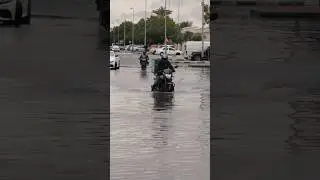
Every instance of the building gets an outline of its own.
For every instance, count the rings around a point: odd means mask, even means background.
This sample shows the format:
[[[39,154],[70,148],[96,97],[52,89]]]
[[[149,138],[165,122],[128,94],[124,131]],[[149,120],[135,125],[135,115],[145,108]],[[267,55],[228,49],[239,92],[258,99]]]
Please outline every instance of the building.
[[[200,33],[201,35],[202,31],[202,28],[200,27],[192,26],[190,27],[186,27],[182,29],[181,30],[182,33],[184,33],[188,31],[194,33]],[[210,41],[210,30],[209,25],[205,25],[204,28],[204,41]]]

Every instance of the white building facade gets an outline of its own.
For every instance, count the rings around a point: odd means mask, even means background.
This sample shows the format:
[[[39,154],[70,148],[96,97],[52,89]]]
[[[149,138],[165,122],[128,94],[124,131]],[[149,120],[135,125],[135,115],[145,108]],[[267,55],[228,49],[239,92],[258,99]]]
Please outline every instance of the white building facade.
[[[181,32],[184,33],[188,31],[194,33],[202,33],[202,29],[201,27],[191,26],[192,27],[187,27],[182,29]],[[209,25],[205,25],[207,26],[204,26],[204,41],[210,41],[210,30]]]

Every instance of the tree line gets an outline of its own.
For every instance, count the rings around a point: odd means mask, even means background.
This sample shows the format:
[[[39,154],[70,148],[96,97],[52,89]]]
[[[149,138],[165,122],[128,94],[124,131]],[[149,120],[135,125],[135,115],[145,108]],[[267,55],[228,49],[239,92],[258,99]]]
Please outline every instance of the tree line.
[[[147,44],[162,44],[165,38],[164,35],[164,23],[165,13],[167,16],[167,39],[168,39],[175,43],[181,43],[190,40],[199,41],[203,40],[202,39],[201,33],[193,33],[189,31],[182,33],[180,29],[193,26],[191,21],[184,21],[178,24],[169,16],[173,12],[170,10],[165,10],[163,6],[159,8],[152,11],[152,15],[146,19],[147,28],[146,26],[147,38]],[[110,32],[110,42],[118,42],[118,36],[122,45],[124,37],[124,27],[125,29],[125,40],[126,40],[125,44],[129,44],[132,39],[132,31],[133,21],[126,21],[117,26],[113,27]],[[138,22],[134,24],[134,44],[144,44],[144,34],[145,22],[143,17]],[[204,20],[207,25],[210,21],[210,17],[209,6],[205,4],[204,9]],[[117,35],[119,31],[119,36]]]

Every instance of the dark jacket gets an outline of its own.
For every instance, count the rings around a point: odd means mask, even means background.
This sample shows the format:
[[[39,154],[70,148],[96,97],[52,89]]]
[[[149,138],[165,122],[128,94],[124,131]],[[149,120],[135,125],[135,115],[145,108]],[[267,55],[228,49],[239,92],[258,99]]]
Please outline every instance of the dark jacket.
[[[170,63],[168,59],[161,59],[159,62],[156,74],[160,75],[158,74],[162,73],[163,70],[168,68],[172,70],[172,72],[175,72],[175,70],[171,63]]]
[[[141,54],[139,58],[139,60],[142,60],[144,57],[148,62],[149,58],[147,54],[143,55],[145,54]]]

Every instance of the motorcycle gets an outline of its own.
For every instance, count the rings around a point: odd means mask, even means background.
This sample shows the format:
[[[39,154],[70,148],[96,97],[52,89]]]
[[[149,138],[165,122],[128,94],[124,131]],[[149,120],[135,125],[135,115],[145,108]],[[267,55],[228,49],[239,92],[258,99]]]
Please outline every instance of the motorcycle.
[[[171,80],[173,79],[173,75],[172,70],[168,69],[165,69],[160,76],[160,78],[159,82],[156,86],[151,89],[153,91],[168,92],[172,92],[174,91],[175,83]]]
[[[143,58],[141,57],[139,58],[140,60],[141,69],[146,69],[146,68],[148,64],[148,58]]]

